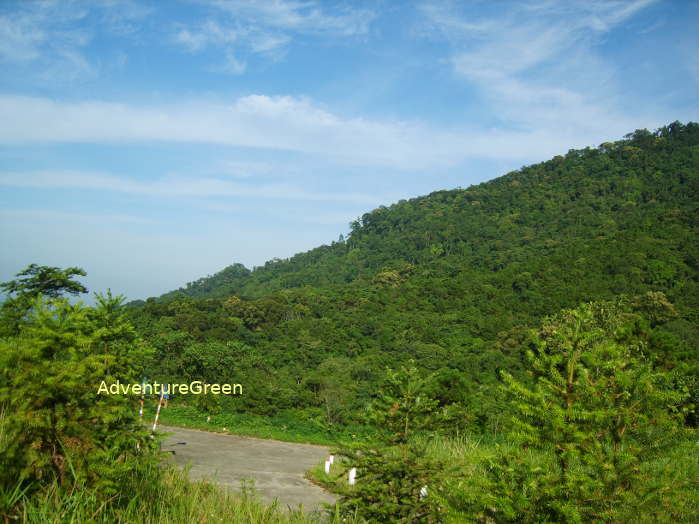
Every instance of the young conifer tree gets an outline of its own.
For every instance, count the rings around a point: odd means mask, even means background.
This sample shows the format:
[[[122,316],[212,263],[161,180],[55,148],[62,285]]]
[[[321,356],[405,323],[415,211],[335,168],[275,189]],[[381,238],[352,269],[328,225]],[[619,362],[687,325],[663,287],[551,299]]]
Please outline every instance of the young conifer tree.
[[[444,469],[444,465],[428,457],[425,433],[437,430],[443,417],[438,407],[438,402],[429,396],[429,378],[422,377],[412,361],[411,366],[402,368],[398,371],[388,370],[381,388],[368,410],[368,418],[378,430],[377,442],[361,444],[341,451],[349,467],[357,467],[357,484],[343,490],[342,506],[347,514],[357,516],[369,522],[441,522],[443,515],[436,495],[439,490],[439,478]]]
[[[533,386],[526,385],[505,372],[506,389],[515,407],[513,436],[520,445],[519,451],[502,454],[491,462],[489,469],[491,481],[482,500],[482,517],[493,522],[567,522],[622,521],[659,503],[658,497],[670,489],[648,471],[648,464],[676,443],[683,430],[675,406],[681,401],[680,394],[668,388],[666,377],[654,369],[648,356],[650,323],[643,315],[633,312],[632,304],[621,298],[615,302],[585,304],[576,309],[566,310],[547,320],[534,336],[534,347],[529,353]]]
[[[55,482],[64,487],[79,486],[92,487],[106,495],[129,496],[126,487],[136,472],[152,471],[154,455],[146,452],[155,447],[137,418],[136,397],[98,394],[101,382],[139,383],[140,375],[139,365],[149,357],[149,351],[123,316],[120,306],[122,297],[96,295],[97,306],[90,308],[58,298],[48,299],[41,295],[31,298],[25,314],[17,326],[17,335],[0,339],[0,408],[3,412],[2,429],[4,445],[0,457],[0,484],[4,487],[31,484],[33,489]]]

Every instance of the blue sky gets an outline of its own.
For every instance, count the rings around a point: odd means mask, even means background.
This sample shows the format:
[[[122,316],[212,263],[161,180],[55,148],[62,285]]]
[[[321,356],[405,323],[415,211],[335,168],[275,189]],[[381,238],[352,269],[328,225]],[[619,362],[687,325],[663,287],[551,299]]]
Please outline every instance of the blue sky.
[[[618,139],[637,128],[654,129],[671,121],[699,121],[699,2],[689,0],[449,1],[192,0],[168,1],[105,0],[5,1],[0,2],[0,243],[0,281],[6,281],[29,264],[83,267],[89,275],[85,282],[94,291],[112,290],[133,299],[160,294],[238,261],[250,267],[336,240],[351,220],[376,207],[437,190],[469,186],[572,149]]]

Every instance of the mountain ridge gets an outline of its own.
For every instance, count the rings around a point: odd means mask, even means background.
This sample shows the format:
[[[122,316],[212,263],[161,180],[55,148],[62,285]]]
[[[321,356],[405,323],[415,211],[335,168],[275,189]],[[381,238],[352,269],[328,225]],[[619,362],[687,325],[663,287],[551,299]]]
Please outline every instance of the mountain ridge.
[[[571,150],[565,155],[513,171],[495,179],[464,189],[442,190],[374,209],[351,223],[351,230],[347,238],[280,260],[274,259],[251,271],[240,264],[233,264],[211,276],[198,279],[185,287],[161,295],[158,300],[170,300],[176,297],[211,298],[236,294],[248,298],[258,298],[277,291],[305,286],[322,286],[348,283],[360,277],[370,277],[383,270],[400,270],[403,265],[419,265],[441,257],[449,257],[456,253],[471,258],[474,264],[497,270],[513,261],[510,256],[498,261],[484,252],[474,258],[473,251],[487,241],[498,251],[499,244],[506,240],[516,247],[535,240],[542,229],[554,236],[543,249],[550,249],[577,231],[596,226],[602,229],[601,235],[619,234],[619,223],[645,219],[635,208],[642,207],[644,211],[668,198],[667,191],[653,195],[655,184],[648,155],[670,155],[668,144],[687,141],[696,145],[698,124],[676,122],[655,131],[638,130],[619,141],[581,150]],[[683,184],[696,193],[696,181],[680,171],[677,177],[660,173],[674,189]],[[553,218],[546,212],[557,199],[563,215],[556,217],[557,228],[545,223]],[[683,220],[691,210],[683,209],[678,214],[665,216],[666,220]],[[523,234],[514,236],[502,233],[509,223]],[[595,220],[594,215],[598,211],[607,212],[603,220]],[[614,210],[603,204],[614,196]],[[569,184],[569,191],[560,191],[560,184]],[[595,164],[593,169],[582,167],[586,164]],[[477,228],[469,227],[468,222],[477,224]],[[582,207],[580,200],[591,205]]]

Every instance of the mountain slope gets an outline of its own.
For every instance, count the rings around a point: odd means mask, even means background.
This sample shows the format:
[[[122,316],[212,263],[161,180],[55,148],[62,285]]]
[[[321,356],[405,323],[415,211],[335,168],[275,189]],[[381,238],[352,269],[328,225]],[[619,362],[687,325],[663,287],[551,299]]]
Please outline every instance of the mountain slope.
[[[348,240],[321,247],[281,261],[271,261],[251,272],[238,264],[161,297],[168,300],[179,294],[196,298],[237,295],[255,299],[278,290],[308,285],[316,287],[350,282],[362,277],[371,277],[381,270],[429,264],[477,269],[487,272],[512,271],[512,284],[519,292],[528,290],[532,281],[563,283],[578,282],[587,275],[615,275],[610,292],[633,291],[649,285],[666,288],[696,270],[697,253],[690,239],[696,234],[698,125],[674,123],[652,134],[641,130],[616,143],[608,143],[594,149],[572,150],[566,155],[513,172],[492,181],[462,190],[441,191],[371,211],[353,223]],[[559,266],[560,274],[550,276],[551,266]]]
[[[539,324],[543,317],[586,301],[611,299],[618,295],[643,296],[664,305],[663,292],[676,307],[678,314],[655,335],[653,353],[670,368],[682,368],[685,376],[696,376],[699,325],[699,125],[674,123],[653,133],[639,130],[620,141],[569,153],[464,190],[441,191],[372,211],[353,224],[349,238],[251,271],[236,265],[158,300],[151,299],[132,313],[139,330],[160,352],[153,376],[226,382],[243,378],[252,386],[233,408],[265,415],[291,409],[306,410],[306,418],[317,417],[328,422],[361,419],[361,409],[374,390],[385,366],[394,367],[413,359],[421,369],[435,372],[440,399],[459,400],[481,424],[491,424],[501,410],[496,406],[498,371],[504,369],[519,374],[525,360],[528,328]]]

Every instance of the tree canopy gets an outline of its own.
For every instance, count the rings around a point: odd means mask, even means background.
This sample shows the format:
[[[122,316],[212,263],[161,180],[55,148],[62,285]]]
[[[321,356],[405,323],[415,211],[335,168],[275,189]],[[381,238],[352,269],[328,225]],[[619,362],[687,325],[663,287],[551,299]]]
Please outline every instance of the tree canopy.
[[[16,274],[17,279],[6,282],[0,284],[0,289],[9,294],[34,296],[43,295],[50,298],[56,298],[64,294],[75,295],[87,293],[88,289],[72,277],[79,276],[86,276],[86,272],[82,268],[76,267],[71,267],[64,269],[34,264],[30,264],[27,268]]]

